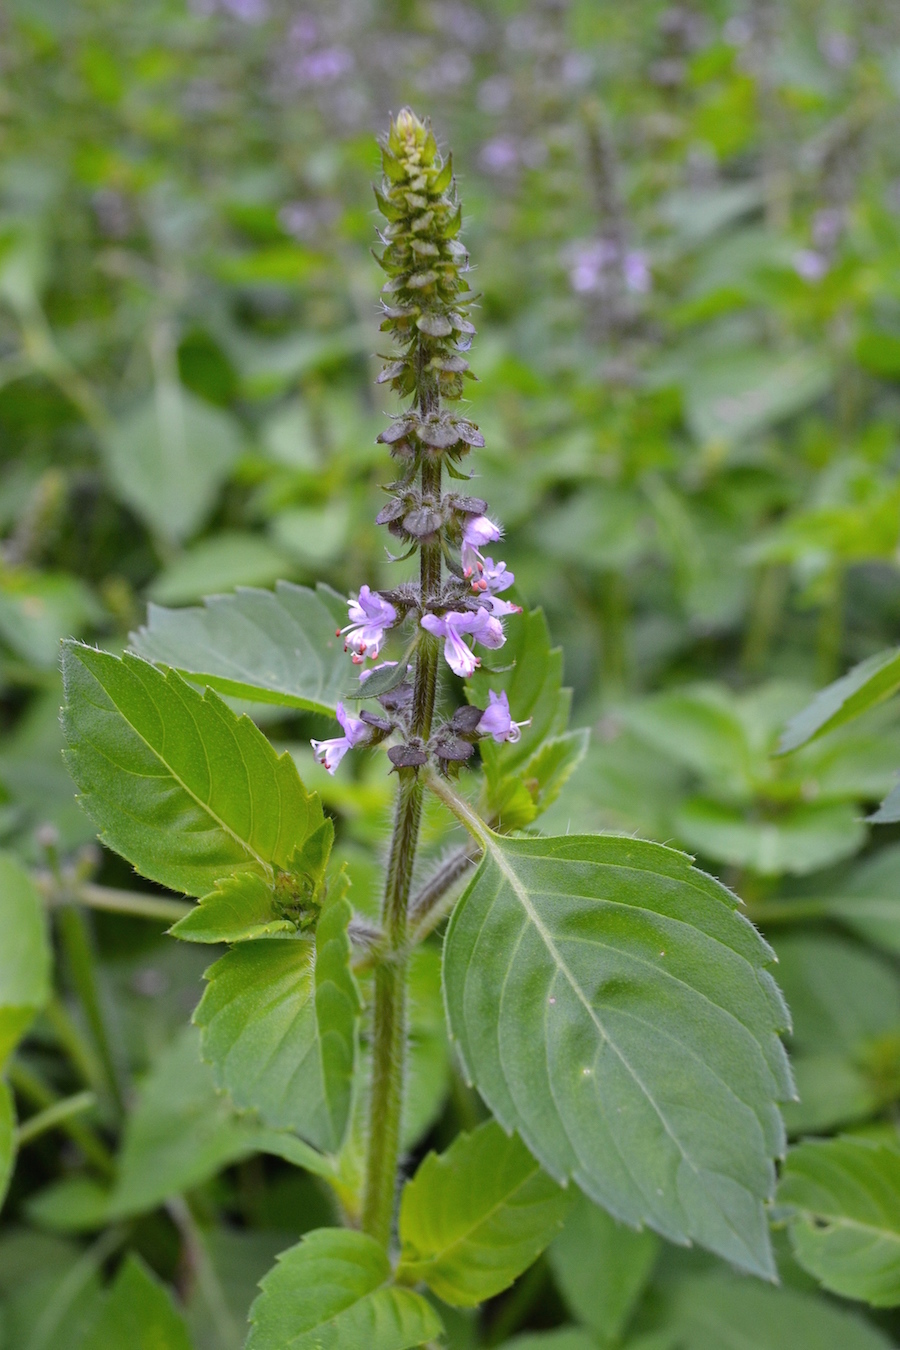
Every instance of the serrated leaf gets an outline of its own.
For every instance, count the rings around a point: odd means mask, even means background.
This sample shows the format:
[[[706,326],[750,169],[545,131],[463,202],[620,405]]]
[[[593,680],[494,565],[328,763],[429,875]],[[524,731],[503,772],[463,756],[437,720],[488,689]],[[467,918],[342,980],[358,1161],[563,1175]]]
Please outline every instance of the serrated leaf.
[[[206,972],[209,983],[193,1020],[201,1027],[203,1055],[213,1065],[218,1085],[227,1089],[238,1107],[257,1111],[262,1120],[274,1129],[292,1129],[324,1152],[336,1152],[344,1136],[351,1102],[359,996],[350,969],[350,945],[346,930],[352,911],[341,888],[322,909],[314,938],[264,939],[235,947]]]
[[[169,929],[172,935],[186,940],[203,943],[239,942],[294,931],[295,923],[283,917],[276,904],[275,891],[265,878],[253,873],[245,872],[219,880],[213,890],[201,898],[197,906]]]
[[[872,656],[852,669],[845,675],[820,691],[808,706],[788,723],[779,743],[779,752],[785,754],[855,718],[868,709],[888,698],[900,688],[900,649],[892,649]]]
[[[461,1133],[444,1154],[429,1153],[403,1191],[400,1212],[401,1261],[396,1278],[405,1283],[425,1282],[442,1300],[453,1306],[473,1307],[507,1288],[535,1260],[557,1233],[573,1197],[546,1176],[517,1135],[507,1136],[495,1121],[487,1121],[470,1134]]]
[[[62,718],[68,743],[67,763],[87,809],[109,846],[125,856],[142,874],[170,888],[200,896],[212,890],[219,879],[240,870],[252,870],[270,879],[275,868],[288,868],[295,850],[324,822],[318,798],[307,793],[288,754],[279,756],[247,716],[238,717],[210,690],[202,696],[173,671],[163,673],[149,663],[129,655],[121,659],[79,644],[65,643],[63,657],[66,704]]]
[[[0,1209],[5,1198],[12,1173],[15,1159],[15,1135],[16,1123],[14,1105],[11,1091],[4,1080],[0,1078]]]
[[[619,1341],[650,1275],[659,1252],[659,1240],[653,1233],[624,1227],[586,1197],[579,1195],[566,1219],[563,1230],[550,1247],[548,1254],[555,1281],[572,1316],[593,1330],[602,1340]]]
[[[0,853],[0,1012],[0,1069],[49,996],[51,955],[43,902],[28,873],[16,859],[8,854]]]
[[[449,1023],[468,1074],[504,1128],[517,1130],[548,1172],[561,1182],[568,1177],[624,1223],[650,1226],[675,1242],[696,1241],[744,1268],[772,1278],[774,1271],[763,1207],[774,1187],[773,1157],[783,1152],[784,1132],[775,1102],[791,1095],[793,1084],[778,1034],[787,1024],[787,1011],[767,969],[772,952],[737,911],[737,898],[672,849],[614,836],[510,839],[483,830],[484,859],[453,914],[445,942],[444,983]]]
[[[360,1232],[343,1229],[317,1229],[280,1256],[276,1265],[261,1281],[262,1292],[250,1309],[251,1330],[246,1350],[370,1350],[410,1350],[439,1335],[442,1329],[438,1314],[419,1294],[390,1285],[391,1270],[387,1255],[374,1239]]]
[[[815,1295],[786,1288],[775,1288],[721,1274],[684,1279],[676,1286],[671,1303],[666,1307],[666,1327],[671,1323],[678,1334],[676,1343],[690,1350],[823,1350],[827,1347],[842,1350],[891,1350],[892,1343],[881,1331],[860,1317],[841,1309]]]
[[[587,753],[591,733],[585,727],[546,740],[522,768],[491,787],[488,809],[502,832],[511,833],[525,828],[556,801],[569,778]]]
[[[789,1152],[778,1190],[778,1205],[788,1211],[792,1246],[798,1262],[828,1289],[847,1298],[861,1299],[879,1307],[900,1305],[900,1148],[862,1139],[846,1137],[822,1141],[807,1141]]]
[[[192,1350],[187,1328],[169,1293],[138,1256],[129,1254],[120,1268],[112,1288],[104,1302],[98,1319],[79,1350],[110,1350],[114,1347],[131,1350]]]
[[[175,384],[166,384],[119,422],[104,439],[103,446],[113,486],[118,496],[156,533],[176,543],[191,536],[211,511],[221,486],[238,457],[241,447],[241,428],[234,417]]]
[[[230,696],[333,714],[347,679],[348,659],[336,630],[347,623],[347,601],[321,583],[315,591],[281,580],[273,592],[241,587],[232,595],[207,597],[202,607],[175,610],[149,605],[147,625],[129,636],[132,649],[145,660],[169,666],[188,678]]]

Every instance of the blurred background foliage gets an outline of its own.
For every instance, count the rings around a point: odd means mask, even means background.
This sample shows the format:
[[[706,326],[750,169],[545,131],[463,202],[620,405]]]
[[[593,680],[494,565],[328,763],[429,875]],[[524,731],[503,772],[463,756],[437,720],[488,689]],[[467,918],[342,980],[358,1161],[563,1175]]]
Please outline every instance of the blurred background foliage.
[[[886,0],[628,0],[334,0],[305,8],[291,0],[7,0],[0,53],[0,827],[4,844],[39,866],[52,837],[60,857],[114,885],[130,884],[125,864],[97,853],[60,759],[58,638],[74,634],[120,651],[151,600],[175,606],[242,584],[326,580],[341,591],[398,580],[373,519],[392,471],[375,439],[391,407],[374,385],[379,347],[372,183],[388,112],[410,102],[454,153],[480,305],[470,408],[488,443],[473,459],[478,487],[507,528],[506,554],[523,599],[543,606],[575,692],[576,723],[593,728],[591,751],[545,828],[615,828],[681,844],[738,890],[775,943],[784,930],[782,977],[793,1008],[801,1102],[788,1111],[796,1132],[857,1125],[890,1130],[900,1092],[900,847],[895,826],[871,830],[864,817],[896,781],[900,732],[889,707],[786,759],[770,757],[780,730],[816,687],[897,638],[900,529],[900,11]],[[250,1147],[234,1139],[186,1174],[209,1229],[194,1298],[197,1346],[236,1346],[253,1281],[296,1230],[322,1221],[322,1199],[312,1181],[254,1159],[209,1179]],[[183,1052],[172,1038],[195,1002],[204,960],[131,920],[98,916],[91,932],[123,1083]],[[8,1346],[67,1347],[65,1322],[33,1339],[43,1295],[16,1272],[83,1261],[67,1232],[92,1227],[61,1216],[39,1188],[68,1175],[73,1159],[44,1140],[22,1158],[0,1255]],[[372,906],[378,842],[391,787],[364,764],[327,781],[299,747],[303,775],[326,795],[354,861],[355,904]],[[457,1127],[475,1108],[451,1074],[435,1016],[436,974],[424,961],[421,1040],[434,1051],[416,1139],[447,1111]],[[544,1261],[530,1304],[518,1288],[483,1320],[491,1344],[519,1325],[563,1316]],[[58,1057],[62,1023],[43,1018],[21,1055],[26,1073],[69,1091],[80,1077]],[[178,1214],[139,1218],[130,1240],[163,1275],[177,1268]],[[76,972],[67,971],[61,1008],[92,1032]],[[269,726],[278,741],[301,747],[320,724],[302,718]],[[217,1266],[234,1308],[216,1306],[202,1273]],[[481,1343],[460,1323],[457,1345]]]

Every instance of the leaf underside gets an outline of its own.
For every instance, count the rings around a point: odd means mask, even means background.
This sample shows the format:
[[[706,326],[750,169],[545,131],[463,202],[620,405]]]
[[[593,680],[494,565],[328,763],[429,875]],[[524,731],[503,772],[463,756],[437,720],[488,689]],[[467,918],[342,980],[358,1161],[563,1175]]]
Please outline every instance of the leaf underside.
[[[773,1159],[784,1151],[784,1133],[776,1102],[793,1093],[789,1067],[778,1034],[788,1023],[786,1008],[767,969],[772,952],[736,908],[736,898],[681,854],[661,846],[606,835],[518,840],[490,836],[481,865],[453,915],[444,947],[444,983],[449,1022],[468,1075],[505,1129],[517,1130],[546,1170],[560,1182],[570,1178],[618,1219],[635,1226],[648,1225],[675,1242],[697,1241],[746,1270],[775,1277],[764,1206],[774,1187]]]
[[[240,586],[233,594],[207,597],[201,607],[170,609],[150,604],[147,624],[129,637],[132,649],[146,660],[171,667],[184,676],[227,695],[332,714],[347,682],[347,659],[337,630],[347,622],[347,600],[322,583],[314,590],[280,580],[273,591]]]

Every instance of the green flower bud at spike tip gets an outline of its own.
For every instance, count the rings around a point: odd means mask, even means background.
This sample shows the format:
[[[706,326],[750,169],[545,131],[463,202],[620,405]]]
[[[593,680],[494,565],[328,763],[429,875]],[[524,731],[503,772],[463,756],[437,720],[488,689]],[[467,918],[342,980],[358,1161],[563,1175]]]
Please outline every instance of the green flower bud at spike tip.
[[[431,129],[406,108],[393,120],[382,156],[384,177],[381,190],[376,189],[376,201],[387,222],[380,236],[386,248],[378,261],[389,277],[382,290],[384,319],[381,330],[391,332],[401,348],[399,356],[388,359],[379,379],[404,396],[415,395],[419,416],[407,429],[407,433],[422,429],[426,436],[416,439],[433,454],[462,456],[471,444],[438,416],[439,400],[460,398],[465,376],[472,378],[464,354],[475,330],[464,313],[473,298],[465,279],[469,257],[457,237],[461,226],[461,209],[456,199],[451,159],[443,160]],[[391,443],[394,454],[409,454],[408,443]]]

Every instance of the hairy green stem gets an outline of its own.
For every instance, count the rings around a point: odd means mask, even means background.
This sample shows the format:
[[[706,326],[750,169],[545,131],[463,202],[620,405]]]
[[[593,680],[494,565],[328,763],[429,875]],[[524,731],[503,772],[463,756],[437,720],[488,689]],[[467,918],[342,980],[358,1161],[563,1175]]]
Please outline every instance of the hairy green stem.
[[[408,912],[412,875],[421,819],[423,787],[417,768],[398,769],[400,780],[382,910],[382,925],[387,941],[384,957],[376,967],[372,1043],[372,1074],[362,1228],[388,1249],[391,1240],[398,1166],[404,1090],[407,1029],[406,988],[408,962]],[[426,740],[430,734],[436,697],[438,644],[429,634],[418,645],[413,706],[412,734]],[[423,547],[420,555],[422,603],[437,594],[440,585],[441,557],[439,545]],[[440,466],[436,473],[436,490],[440,490]]]

